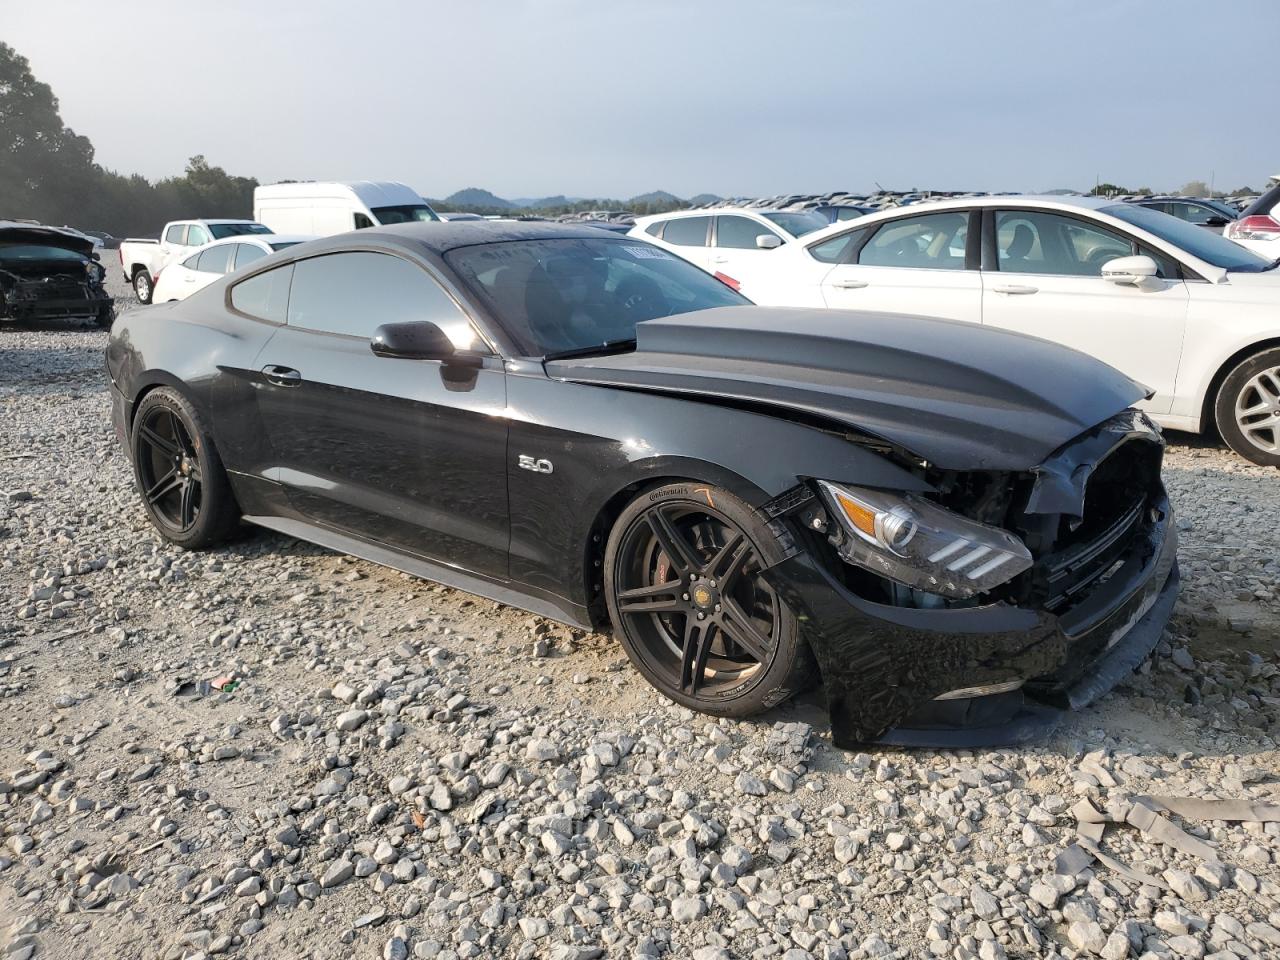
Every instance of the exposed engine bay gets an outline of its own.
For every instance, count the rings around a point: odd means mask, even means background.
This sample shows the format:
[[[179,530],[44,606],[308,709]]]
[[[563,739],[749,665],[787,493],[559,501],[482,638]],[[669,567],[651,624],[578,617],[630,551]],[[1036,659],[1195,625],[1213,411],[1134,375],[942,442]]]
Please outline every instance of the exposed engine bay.
[[[92,239],[74,230],[12,222],[0,222],[0,321],[30,321],[50,319],[89,319],[101,326],[109,326],[114,316],[113,301],[104,286],[105,271],[94,252]]]

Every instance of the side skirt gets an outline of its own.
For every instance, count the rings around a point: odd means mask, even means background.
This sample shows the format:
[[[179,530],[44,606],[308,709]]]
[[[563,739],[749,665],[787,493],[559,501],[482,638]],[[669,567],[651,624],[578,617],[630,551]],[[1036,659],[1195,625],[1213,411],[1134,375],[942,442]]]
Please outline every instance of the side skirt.
[[[528,593],[508,583],[498,583],[440,564],[392,550],[324,527],[299,520],[272,516],[243,516],[244,521],[331,549],[473,594],[581,629],[594,631],[586,610],[562,598],[550,598]]]

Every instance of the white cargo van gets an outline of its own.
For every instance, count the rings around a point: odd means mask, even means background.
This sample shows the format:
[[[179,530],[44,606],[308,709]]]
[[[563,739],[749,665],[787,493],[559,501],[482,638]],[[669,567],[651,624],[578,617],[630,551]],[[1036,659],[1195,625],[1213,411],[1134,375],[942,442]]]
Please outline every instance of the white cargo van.
[[[278,233],[325,236],[377,225],[440,219],[414,190],[399,182],[352,181],[348,182],[312,182],[284,183],[256,187],[254,193],[254,218]]]

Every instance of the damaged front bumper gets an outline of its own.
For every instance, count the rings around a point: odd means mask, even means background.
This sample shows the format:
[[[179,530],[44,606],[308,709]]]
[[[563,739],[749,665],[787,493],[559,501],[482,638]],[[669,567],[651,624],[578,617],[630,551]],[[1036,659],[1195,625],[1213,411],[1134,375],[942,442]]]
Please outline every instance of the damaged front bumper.
[[[836,745],[847,747],[872,743],[912,746],[967,747],[1013,744],[1044,736],[1070,710],[1088,705],[1131,674],[1155,648],[1171,615],[1179,587],[1176,528],[1168,498],[1157,479],[1121,552],[1106,558],[1105,568],[1065,605],[1006,601],[974,606],[917,607],[881,602],[856,592],[815,551],[799,550],[764,574],[802,622],[822,676]],[[1053,512],[1083,509],[1087,475],[1116,447],[1113,427],[1084,438],[1061,458],[1072,468],[1048,479]],[[1072,497],[1064,478],[1077,488]]]
[[[34,321],[54,319],[75,319],[96,318],[105,310],[111,310],[114,299],[105,293],[90,292],[82,293],[67,293],[51,296],[28,292],[22,288],[3,295],[0,299],[0,318],[21,321]]]

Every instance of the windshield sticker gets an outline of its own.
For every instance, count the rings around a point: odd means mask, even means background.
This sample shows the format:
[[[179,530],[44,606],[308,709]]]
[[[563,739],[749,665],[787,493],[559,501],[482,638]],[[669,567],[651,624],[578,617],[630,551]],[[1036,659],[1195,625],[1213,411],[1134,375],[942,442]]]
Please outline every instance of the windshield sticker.
[[[638,259],[675,259],[672,255],[655,247],[637,244],[628,244],[624,247],[632,256]]]

